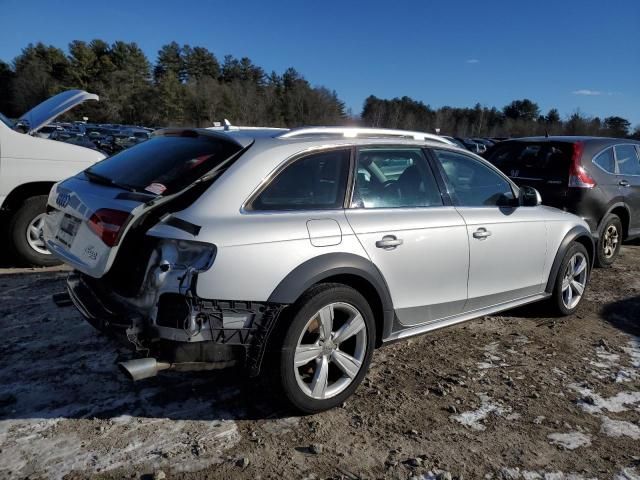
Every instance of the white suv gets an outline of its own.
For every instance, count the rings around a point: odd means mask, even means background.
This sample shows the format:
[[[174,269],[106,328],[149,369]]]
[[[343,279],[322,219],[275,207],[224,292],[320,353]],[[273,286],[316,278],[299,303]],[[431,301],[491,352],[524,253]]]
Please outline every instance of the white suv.
[[[41,237],[41,230],[48,193],[54,183],[78,172],[105,157],[103,153],[83,147],[37,137],[38,131],[58,116],[81,103],[88,100],[99,100],[97,95],[78,90],[71,90],[60,93],[37,106],[22,116],[17,122],[13,122],[0,114],[0,210],[4,213],[12,252],[22,263],[33,265],[50,265],[59,263],[58,259],[49,254]]]
[[[518,186],[481,158],[428,134],[396,131],[316,128],[296,130],[164,130],[149,141],[118,154],[55,186],[50,195],[44,233],[49,250],[76,269],[67,282],[72,301],[92,324],[129,344],[140,357],[120,365],[134,380],[154,375],[161,369],[221,368],[241,362],[251,375],[259,374],[264,358],[290,402],[302,411],[313,412],[333,407],[350,395],[366,373],[374,348],[389,342],[546,298],[562,314],[574,313],[587,285],[593,257],[593,241],[585,222],[571,214],[541,205],[536,190]]]

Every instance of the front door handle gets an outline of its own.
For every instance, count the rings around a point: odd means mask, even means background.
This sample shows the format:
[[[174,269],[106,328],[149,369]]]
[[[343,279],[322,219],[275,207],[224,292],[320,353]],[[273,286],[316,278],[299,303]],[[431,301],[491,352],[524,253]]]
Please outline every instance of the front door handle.
[[[619,185],[625,187],[629,187],[630,185],[629,181],[625,180],[621,180],[620,182],[619,180]]]
[[[485,228],[481,227],[482,228],[478,228],[473,234],[473,237],[479,239],[485,239],[493,234]]]
[[[377,248],[381,248],[385,250],[391,250],[403,244],[403,240],[398,238],[394,235],[385,235],[381,240],[377,240],[375,244]]]

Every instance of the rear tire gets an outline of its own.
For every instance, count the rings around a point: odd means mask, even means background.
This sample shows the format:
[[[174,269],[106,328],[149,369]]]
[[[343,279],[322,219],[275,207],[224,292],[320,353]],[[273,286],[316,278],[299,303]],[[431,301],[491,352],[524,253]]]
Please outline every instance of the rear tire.
[[[47,195],[42,195],[27,198],[19,209],[13,214],[8,226],[10,245],[13,252],[20,264],[31,266],[51,266],[60,264],[61,262],[47,251],[43,242],[39,240],[36,231],[39,223],[45,213],[47,201]]]
[[[554,311],[562,316],[572,315],[577,309],[583,298],[588,282],[590,274],[589,259],[588,253],[584,245],[577,242],[572,242],[569,247],[561,264],[556,277],[552,299],[551,300]]]
[[[274,363],[276,377],[288,402],[299,411],[310,414],[330,409],[342,404],[356,389],[368,371],[375,344],[376,333],[373,313],[368,303],[360,293],[352,288],[341,284],[321,284],[310,289],[292,308],[291,314],[282,319],[288,323],[280,328],[282,343]]]
[[[608,267],[612,265],[616,259],[619,253],[623,236],[623,230],[620,218],[614,214],[608,214],[602,222],[602,226],[598,241],[596,252],[596,266],[601,267]]]

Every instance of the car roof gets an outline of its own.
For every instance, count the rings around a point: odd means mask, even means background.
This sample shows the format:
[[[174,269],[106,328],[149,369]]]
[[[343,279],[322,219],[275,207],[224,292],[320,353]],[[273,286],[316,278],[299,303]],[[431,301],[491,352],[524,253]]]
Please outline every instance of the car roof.
[[[377,136],[349,137],[339,136],[334,133],[306,135],[287,137],[281,137],[283,133],[292,132],[288,129],[257,127],[237,127],[227,130],[217,127],[212,128],[168,128],[155,131],[152,136],[174,135],[186,132],[191,132],[205,136],[231,139],[243,147],[259,141],[266,148],[267,144],[280,145],[293,145],[300,144],[307,148],[324,146],[379,145],[388,145],[427,146],[449,148],[467,153],[468,151],[449,141],[445,142],[430,138],[416,139],[403,136],[388,136],[384,134]]]
[[[559,142],[574,143],[579,141],[582,142],[590,142],[607,143],[605,142],[618,143],[623,142],[640,143],[636,140],[630,139],[611,137],[585,136],[536,136],[532,137],[528,137],[510,138],[498,144],[499,145],[508,142]]]

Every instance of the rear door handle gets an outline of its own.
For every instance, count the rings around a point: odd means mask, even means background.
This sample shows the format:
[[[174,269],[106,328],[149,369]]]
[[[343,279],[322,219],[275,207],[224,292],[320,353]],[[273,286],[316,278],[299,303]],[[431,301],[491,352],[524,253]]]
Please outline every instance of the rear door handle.
[[[492,233],[482,226],[481,228],[479,228],[473,233],[473,237],[479,239],[484,239],[492,235]]]
[[[377,240],[375,244],[377,248],[381,248],[385,250],[391,250],[403,244],[403,240],[398,238],[394,235],[385,235],[381,240]]]
[[[625,187],[629,187],[630,185],[629,181],[625,180],[621,180],[620,182],[619,180],[619,185]]]

